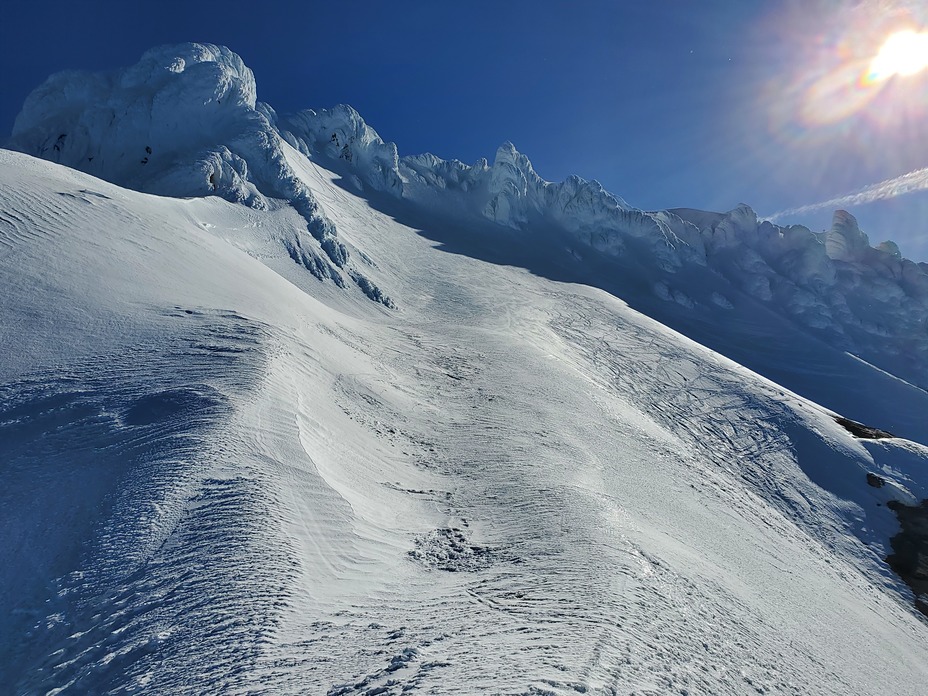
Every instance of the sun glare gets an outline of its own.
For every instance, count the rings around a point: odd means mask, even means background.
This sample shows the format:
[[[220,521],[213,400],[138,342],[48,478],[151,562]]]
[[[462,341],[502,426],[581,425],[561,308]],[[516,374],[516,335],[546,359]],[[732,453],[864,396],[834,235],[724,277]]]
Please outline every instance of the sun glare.
[[[928,32],[902,31],[888,37],[870,66],[867,77],[870,83],[888,79],[896,75],[905,76],[913,75],[928,67]]]

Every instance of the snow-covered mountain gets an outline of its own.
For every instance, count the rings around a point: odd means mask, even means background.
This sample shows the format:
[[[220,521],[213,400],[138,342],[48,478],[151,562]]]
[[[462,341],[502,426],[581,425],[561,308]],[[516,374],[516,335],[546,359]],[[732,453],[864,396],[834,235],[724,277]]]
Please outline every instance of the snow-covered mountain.
[[[271,107],[258,101],[254,75],[229,48],[191,44],[151,49],[135,66],[108,74],[67,72],[54,75],[29,96],[14,126],[11,148],[55,161],[136,190],[170,196],[218,196],[261,210],[282,199],[300,212],[317,244],[305,243],[299,235],[281,241],[316,275],[343,283],[346,274],[376,300],[390,301],[368,280],[301,179],[288,144],[312,160],[330,165],[358,190],[382,192],[449,219],[481,218],[527,233],[533,245],[541,229],[560,231],[575,254],[632,255],[647,271],[652,294],[685,306],[706,303],[723,315],[734,291],[742,292],[831,345],[866,360],[921,387],[928,388],[928,266],[903,259],[892,241],[872,247],[852,216],[838,210],[832,229],[820,235],[800,226],[780,227],[762,220],[746,205],[722,215],[686,210],[650,212],[636,210],[594,182],[572,177],[560,184],[542,181],[527,158],[508,143],[499,148],[492,165],[482,159],[472,166],[427,155],[399,158],[395,144],[386,142],[349,106],[279,117]],[[717,275],[729,282],[708,296],[691,296],[692,280],[679,281],[680,269],[704,269],[700,286],[709,286]]]
[[[746,205],[724,214],[687,210],[641,212],[589,181],[545,182],[511,144],[472,166],[427,155],[403,158],[348,106],[281,116],[258,100],[252,72],[228,48],[191,44],[153,49],[134,67],[108,74],[61,73],[30,95],[0,158],[0,494],[0,684],[10,693],[690,693],[921,693],[928,678],[928,628],[909,583],[919,591],[918,536],[895,536],[928,494],[928,267],[902,259],[890,242],[873,248],[847,212],[824,234],[761,222]],[[893,433],[867,432],[841,416]]]

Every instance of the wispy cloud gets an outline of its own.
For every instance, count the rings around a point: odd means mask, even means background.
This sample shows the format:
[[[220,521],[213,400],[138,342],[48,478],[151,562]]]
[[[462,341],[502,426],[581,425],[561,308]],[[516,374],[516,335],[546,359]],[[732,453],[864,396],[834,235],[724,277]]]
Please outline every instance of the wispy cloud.
[[[787,217],[800,215],[824,209],[847,208],[893,198],[915,192],[928,190],[928,166],[906,174],[871,185],[850,193],[824,201],[784,210],[764,217],[769,220],[774,221]]]

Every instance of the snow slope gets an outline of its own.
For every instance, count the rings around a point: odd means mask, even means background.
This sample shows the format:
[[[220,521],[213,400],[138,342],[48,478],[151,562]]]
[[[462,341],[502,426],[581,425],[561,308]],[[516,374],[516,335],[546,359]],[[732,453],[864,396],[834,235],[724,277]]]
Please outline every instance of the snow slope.
[[[928,677],[928,625],[884,560],[899,526],[887,503],[928,498],[928,394],[925,390],[925,269],[869,242],[845,213],[825,235],[759,223],[751,210],[641,212],[582,178],[546,183],[508,143],[490,164],[401,157],[349,107],[283,116],[257,101],[253,75],[228,48],[189,44],[151,50],[133,67],[105,75],[60,73],[29,96],[11,145],[45,159],[0,149],[0,525],[0,686],[9,693],[571,694],[922,693]],[[845,415],[909,438],[860,441],[834,421]]]
[[[292,256],[319,277],[344,285],[352,279],[366,295],[389,306],[391,298],[371,281],[295,172],[286,145],[340,173],[352,188],[400,199],[444,221],[493,221],[502,237],[514,230],[527,231],[526,251],[553,231],[560,240],[550,245],[550,253],[581,257],[590,264],[602,259],[632,260],[635,284],[620,296],[631,302],[649,303],[652,298],[709,312],[716,327],[729,322],[728,309],[748,303],[779,325],[783,319],[838,351],[858,357],[922,389],[928,388],[928,265],[902,259],[892,241],[873,247],[852,216],[838,210],[831,231],[815,233],[801,226],[780,227],[759,219],[747,205],[723,214],[683,210],[640,212],[593,181],[572,177],[558,184],[542,180],[526,157],[508,143],[499,148],[492,164],[483,159],[471,166],[426,155],[399,158],[396,146],[385,141],[349,106],[280,116],[269,105],[259,102],[253,74],[230,49],[206,44],[183,44],[152,49],[134,66],[109,73],[62,72],[31,93],[16,121],[10,147],[71,166],[129,188],[171,196],[218,196],[261,210],[283,199],[300,212],[315,243],[292,237],[281,241]],[[736,319],[714,347],[729,355],[727,343],[738,345],[757,340],[757,329],[739,333],[745,323]],[[705,337],[683,312],[675,327],[702,342]],[[802,374],[794,374],[789,386],[802,391]],[[751,366],[779,379],[761,361]],[[666,307],[661,315],[680,313],[678,308]],[[701,287],[713,287],[711,294],[698,296]]]
[[[0,356],[0,514],[3,518],[0,681],[10,693],[635,693],[921,693],[928,674],[928,627],[911,607],[911,597],[881,561],[897,525],[884,502],[926,497],[926,448],[900,439],[864,445],[835,423],[829,412],[648,318],[603,291],[479,258],[501,241],[465,224],[454,240],[441,221],[411,228],[340,186],[340,177],[284,148],[290,167],[374,278],[398,299],[395,311],[318,280],[278,243],[306,223],[294,209],[271,205],[263,212],[215,198],[178,200],[134,192],[55,164],[0,150]],[[866,485],[866,472],[879,471],[891,484],[877,490]]]

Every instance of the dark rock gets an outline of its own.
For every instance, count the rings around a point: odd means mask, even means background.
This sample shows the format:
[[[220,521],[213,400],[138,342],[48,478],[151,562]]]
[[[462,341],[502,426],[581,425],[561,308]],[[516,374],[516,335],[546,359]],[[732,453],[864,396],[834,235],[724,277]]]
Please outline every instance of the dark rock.
[[[887,557],[887,563],[914,592],[916,598],[915,607],[928,617],[928,499],[916,506],[911,506],[895,501],[890,501],[887,506],[895,512],[902,528],[891,540],[893,553]]]
[[[858,422],[842,417],[835,417],[835,421],[856,437],[866,439],[875,439],[894,438],[895,436],[890,432],[864,425]]]
[[[881,488],[886,484],[886,480],[882,477],[874,473],[868,472],[866,476],[867,482],[870,486],[877,488]]]

